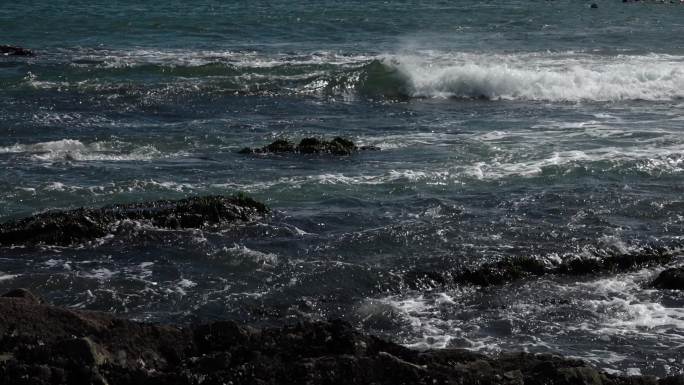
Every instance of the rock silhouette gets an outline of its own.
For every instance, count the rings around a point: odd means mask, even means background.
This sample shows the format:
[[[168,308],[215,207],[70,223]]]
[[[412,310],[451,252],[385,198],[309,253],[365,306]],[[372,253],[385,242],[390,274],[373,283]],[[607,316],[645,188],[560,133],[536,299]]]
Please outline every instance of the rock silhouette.
[[[358,151],[375,150],[379,150],[379,148],[374,146],[365,146],[357,147],[352,141],[339,137],[337,137],[329,141],[311,137],[312,138],[304,138],[297,144],[284,139],[279,139],[266,146],[259,148],[244,148],[238,152],[242,154],[257,154],[280,153],[317,154],[329,154],[341,156],[350,155]]]
[[[129,204],[112,205],[99,208],[82,208],[65,211],[49,211],[21,219],[0,224],[0,245],[46,244],[57,245],[70,245],[104,236],[115,231],[122,221],[128,220],[145,222],[157,227],[174,229],[181,228],[202,228],[218,224],[250,221],[268,212],[266,205],[244,196],[205,196],[188,198],[175,201],[167,200]]]

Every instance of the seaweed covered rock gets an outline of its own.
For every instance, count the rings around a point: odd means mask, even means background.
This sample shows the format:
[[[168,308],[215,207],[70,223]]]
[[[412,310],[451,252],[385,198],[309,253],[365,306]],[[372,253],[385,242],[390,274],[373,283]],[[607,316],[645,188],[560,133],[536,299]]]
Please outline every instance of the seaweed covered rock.
[[[417,351],[371,336],[357,332],[350,324],[340,321],[302,323],[282,327],[258,329],[228,321],[182,328],[141,323],[115,318],[107,314],[66,309],[35,303],[12,297],[0,297],[0,384],[24,384],[28,385],[72,383],[87,384],[227,384],[406,384],[529,384],[533,385],[550,384],[560,385],[581,384],[617,385],[638,384],[670,385],[681,383],[679,376],[660,379],[644,376],[624,377],[606,373],[582,361],[548,354],[506,353],[494,356],[458,349]]]
[[[261,148],[244,148],[239,152],[243,154],[257,154],[280,153],[318,154],[329,154],[342,156],[346,155],[350,155],[360,150],[379,150],[379,148],[372,146],[365,146],[357,147],[352,141],[339,137],[334,138],[330,141],[323,140],[318,138],[310,137],[312,138],[303,138],[297,146],[294,143],[284,139],[279,139],[268,145]]]
[[[653,281],[652,286],[659,289],[680,290],[684,290],[684,267],[679,267],[677,268],[673,268],[667,269],[660,273],[658,277]]]
[[[0,56],[34,56],[33,52],[28,49],[16,46],[6,45],[0,45]]]
[[[18,220],[0,224],[0,245],[37,244],[70,245],[104,236],[115,231],[122,221],[128,220],[145,222],[161,228],[202,228],[226,223],[241,222],[252,220],[266,213],[268,209],[265,205],[245,196],[226,197],[222,196],[190,197],[175,201],[163,200],[141,203],[112,205],[99,208],[82,208],[65,211],[49,211]]]

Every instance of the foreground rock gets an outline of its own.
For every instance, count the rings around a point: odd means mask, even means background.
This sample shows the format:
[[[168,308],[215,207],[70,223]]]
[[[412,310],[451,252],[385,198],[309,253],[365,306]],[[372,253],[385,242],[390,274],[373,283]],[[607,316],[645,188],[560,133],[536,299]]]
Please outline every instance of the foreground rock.
[[[414,351],[384,340],[358,333],[349,324],[339,321],[299,324],[282,328],[256,329],[231,322],[222,322],[186,328],[139,323],[115,318],[105,314],[65,309],[42,304],[31,294],[14,295],[0,298],[0,384],[162,384],[166,385],[195,384],[423,384],[491,384],[571,385],[580,384],[605,385],[677,385],[684,384],[684,377],[672,377],[658,380],[652,377],[622,377],[603,372],[582,361],[550,355],[508,353],[493,357],[463,350]]]
[[[684,290],[684,267],[677,268],[671,268],[664,271],[656,278],[652,284],[652,286],[659,289],[680,290]]]
[[[379,148],[372,146],[364,146],[358,147],[351,141],[337,136],[334,140],[328,141],[316,138],[303,138],[298,145],[287,140],[281,139],[277,140],[270,144],[261,148],[244,148],[238,152],[242,154],[257,154],[280,153],[318,154],[346,155],[350,155],[360,150],[379,150]]]
[[[508,258],[492,263],[486,263],[476,268],[440,271],[412,271],[406,274],[405,278],[406,284],[410,287],[420,289],[428,289],[436,287],[465,284],[483,286],[498,285],[530,277],[537,277],[551,274],[572,276],[622,272],[650,266],[661,266],[672,262],[677,252],[664,248],[645,248],[641,251],[632,253],[591,257],[580,257],[553,264],[531,257],[516,257]],[[684,275],[680,269],[678,275],[667,275],[657,284],[662,285],[684,285]]]
[[[66,211],[49,211],[18,220],[0,224],[0,245],[46,244],[57,245],[69,245],[95,239],[117,231],[124,221],[137,221],[147,223],[157,227],[174,229],[181,228],[203,228],[228,223],[250,221],[268,212],[266,205],[244,196],[225,197],[221,196],[206,196],[204,197],[195,197],[174,201],[164,200],[141,203],[114,205],[101,208],[83,208]]]
[[[34,56],[33,52],[30,50],[21,47],[6,45],[0,45],[0,56]]]

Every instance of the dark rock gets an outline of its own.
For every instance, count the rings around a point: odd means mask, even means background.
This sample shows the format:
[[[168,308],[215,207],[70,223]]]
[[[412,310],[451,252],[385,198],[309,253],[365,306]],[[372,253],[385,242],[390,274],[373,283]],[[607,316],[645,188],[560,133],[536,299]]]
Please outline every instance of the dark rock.
[[[668,249],[662,248],[647,247],[640,251],[628,254],[621,254],[601,256],[597,256],[594,258],[576,258],[565,262],[556,268],[558,273],[573,275],[582,275],[605,272],[619,272],[649,266],[666,264],[672,261],[673,255]]]
[[[572,385],[578,384],[589,385],[601,385],[604,383],[603,378],[605,378],[598,370],[588,367],[573,367],[571,368],[560,368],[558,371],[561,376],[560,380],[557,384]]]
[[[249,154],[272,153],[294,153],[296,150],[296,146],[292,142],[283,139],[279,139],[264,147],[254,149],[247,147],[239,151],[239,153],[244,154]]]
[[[598,7],[598,4],[594,3],[593,2],[590,6],[590,8],[595,9],[599,8]]]
[[[661,379],[660,380],[658,384],[661,385],[684,385],[684,374],[679,374],[681,375],[672,376],[667,378]]]
[[[544,263],[532,257],[515,257],[513,258],[508,258],[498,262],[485,264],[479,268],[474,270],[466,270],[455,275],[454,280],[460,283],[466,283],[485,286],[501,284],[533,275],[539,276],[547,273],[547,269]]]
[[[357,147],[352,141],[339,137],[337,137],[329,141],[311,137],[312,138],[303,138],[297,146],[292,142],[282,139],[277,140],[267,146],[260,148],[244,148],[238,152],[244,154],[266,154],[270,153],[277,154],[288,153],[311,154],[329,154],[341,156],[350,155],[358,151],[370,151],[379,150],[379,148],[374,146],[367,146]]]
[[[20,47],[16,46],[4,45],[0,45],[0,56],[34,56],[34,53],[30,50]]]
[[[680,385],[684,383],[682,376],[661,379],[645,376],[622,377],[608,374],[582,361],[548,354],[506,353],[494,356],[458,349],[450,349],[419,352],[378,338],[361,334],[343,321],[304,323],[277,328],[254,329],[231,322],[223,322],[184,328],[146,324],[123,320],[101,313],[71,310],[25,301],[20,298],[0,297],[0,384],[151,384],[167,385],[194,384],[383,384],[485,384],[493,385],[546,384],[562,385],[579,384],[615,385],[640,384]]]
[[[678,268],[671,268],[664,271],[653,281],[652,286],[659,289],[680,290],[684,290],[684,267],[680,267]]]
[[[304,154],[311,154],[325,152],[325,146],[326,142],[316,138],[303,138],[297,147],[297,151]]]
[[[331,153],[335,155],[349,155],[358,149],[352,141],[337,137],[327,144],[326,151]]]
[[[194,340],[200,352],[204,353],[217,351],[226,350],[232,346],[246,343],[249,339],[250,335],[248,331],[240,327],[236,323],[229,321],[224,321],[197,327],[194,331]]]
[[[64,357],[70,362],[76,365],[81,365],[98,366],[102,365],[106,362],[111,360],[107,353],[103,352],[101,348],[88,337],[84,337],[80,338],[74,338],[62,340],[53,346],[60,352],[60,358]]]
[[[295,148],[294,144],[286,140],[277,140],[270,144],[265,147],[267,153],[268,152],[273,152],[277,153],[284,152],[292,152],[296,149]]]
[[[228,223],[249,221],[267,213],[268,209],[265,205],[250,198],[240,195],[232,197],[216,196],[195,197],[174,201],[163,200],[151,202],[107,206],[99,209],[89,209],[83,208],[66,211],[50,211],[0,225],[0,245],[37,244],[69,245],[98,238],[117,231],[122,221],[141,221],[163,228],[201,228]]]
[[[25,300],[30,303],[36,304],[40,304],[45,302],[43,299],[37,296],[28,290],[23,288],[18,288],[20,289],[15,289],[2,295],[2,297],[11,298],[19,298]]]
[[[404,274],[404,284],[413,289],[427,290],[439,287],[462,284],[484,286],[498,285],[526,278],[550,274],[567,275],[586,275],[627,271],[648,266],[663,265],[672,262],[674,253],[664,248],[645,248],[641,251],[630,254],[622,254],[575,258],[569,259],[557,264],[549,264],[532,257],[517,256],[490,263],[485,263],[476,268],[470,268],[448,271],[411,271]],[[664,285],[668,284],[681,288],[684,281],[683,274],[680,269],[679,273],[671,272],[665,275],[658,285]]]
[[[381,149],[380,147],[371,145],[367,145],[359,147],[359,150],[364,151],[380,151]]]

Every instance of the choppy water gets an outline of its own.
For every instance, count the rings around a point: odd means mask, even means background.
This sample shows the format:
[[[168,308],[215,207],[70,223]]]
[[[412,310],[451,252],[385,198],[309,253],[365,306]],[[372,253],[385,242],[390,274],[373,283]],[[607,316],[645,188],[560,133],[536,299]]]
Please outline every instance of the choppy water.
[[[34,48],[36,58],[0,57],[0,221],[52,208],[70,208],[201,194],[247,192],[273,207],[273,217],[233,232],[169,231],[143,227],[77,247],[0,248],[0,288],[30,287],[57,304],[111,311],[134,318],[168,322],[189,322],[221,318],[270,323],[343,316],[363,329],[415,347],[465,347],[492,352],[507,350],[549,351],[588,359],[607,370],[662,375],[684,372],[684,297],[678,293],[649,290],[646,285],[662,268],[574,278],[549,276],[485,289],[466,286],[416,288],[403,282],[406,272],[454,269],[517,255],[552,260],[595,254],[637,252],[643,247],[681,245],[684,221],[684,5],[602,1],[596,10],[583,1],[379,2],[284,2],[154,1],[82,2],[62,1],[3,4],[0,8],[0,41]],[[342,136],[383,149],[341,158],[325,156],[243,156],[235,152],[245,146],[260,146],[280,137],[314,136]]]

